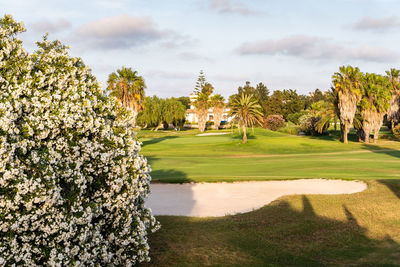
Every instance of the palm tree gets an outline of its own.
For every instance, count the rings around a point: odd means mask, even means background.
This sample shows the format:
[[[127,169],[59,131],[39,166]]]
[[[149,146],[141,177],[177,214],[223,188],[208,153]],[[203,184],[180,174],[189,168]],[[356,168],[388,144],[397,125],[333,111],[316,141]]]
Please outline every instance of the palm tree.
[[[196,99],[193,103],[193,104],[195,108],[195,112],[198,118],[198,127],[200,131],[200,132],[204,132],[206,125],[207,120],[208,110],[210,107],[210,101],[209,96],[208,94],[203,92],[199,92]]]
[[[374,131],[374,142],[376,143],[378,139],[378,134],[381,127],[383,123],[384,116],[389,108],[389,103],[391,99],[392,95],[391,91],[388,77],[383,76],[374,74],[366,73],[364,77],[362,82],[363,96],[360,102],[361,113],[363,130],[365,134],[364,142],[369,143],[370,139],[370,133]]]
[[[243,93],[233,98],[230,108],[230,115],[233,116],[233,119],[238,122],[239,126],[243,128],[243,143],[247,143],[246,127],[253,126],[256,124],[262,125],[262,115],[263,117],[262,107],[258,104],[258,100],[252,95],[248,95]]]
[[[392,97],[390,101],[390,105],[389,109],[387,113],[387,118],[391,123],[391,128],[393,129],[396,123],[398,123],[400,118],[399,103],[400,97],[400,70],[397,70],[393,68],[389,70],[391,71],[386,71],[390,84],[390,88],[392,92]]]
[[[196,100],[193,103],[193,104],[195,108],[195,112],[198,118],[198,125],[200,132],[204,132],[206,125],[207,120],[208,110],[211,106],[210,95],[212,95],[214,88],[210,83],[206,82],[198,86],[202,86],[198,89],[196,84],[195,92],[197,96]]]
[[[354,68],[350,66],[341,66],[337,72],[332,76],[333,84],[338,97],[338,104],[339,116],[341,124],[341,139],[344,143],[348,143],[348,139],[347,136],[349,132],[351,126],[357,109],[357,104],[359,101],[361,96],[360,85],[360,70],[356,67]]]
[[[222,119],[225,106],[225,100],[223,96],[219,94],[215,94],[211,99],[211,106],[213,107],[214,119],[214,129],[218,130]]]
[[[321,100],[317,102],[316,102],[311,105],[311,110],[314,116],[319,118],[318,122],[316,123],[315,128],[317,132],[321,134],[328,129],[329,129],[331,123],[333,122],[336,130],[336,125],[338,117],[337,107],[333,101],[327,101]]]
[[[142,108],[142,104],[146,95],[144,91],[146,87],[144,81],[143,77],[138,75],[137,71],[134,71],[130,68],[123,67],[110,74],[107,83],[107,90],[109,90],[111,95],[117,97],[121,104],[131,110],[132,110],[134,116],[133,123],[134,127],[136,123],[136,118],[138,113]]]

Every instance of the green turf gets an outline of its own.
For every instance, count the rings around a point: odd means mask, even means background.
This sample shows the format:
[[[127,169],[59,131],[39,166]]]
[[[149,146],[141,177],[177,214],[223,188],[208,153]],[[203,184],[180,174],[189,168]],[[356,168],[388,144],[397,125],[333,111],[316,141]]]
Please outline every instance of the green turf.
[[[381,139],[377,145],[356,142],[354,134],[350,136],[351,141],[347,145],[339,142],[337,134],[333,133],[329,136],[317,137],[296,136],[256,128],[253,133],[250,129],[250,135],[248,144],[242,144],[237,132],[232,133],[228,130],[228,135],[210,136],[197,136],[198,132],[194,130],[179,132],[168,131],[155,133],[147,131],[139,132],[138,137],[143,143],[142,153],[147,157],[153,170],[152,175],[154,182],[205,182],[251,180],[314,178],[367,179],[400,179],[400,174],[398,165],[400,156],[400,142]]]
[[[370,187],[366,191],[355,194],[331,196],[325,195],[286,196],[256,211],[238,215],[212,218],[161,216],[157,218],[162,223],[162,229],[149,236],[152,262],[143,266],[400,266],[400,142],[383,139],[376,145],[356,142],[354,133],[350,135],[350,144],[339,143],[337,131],[326,137],[302,137],[259,129],[255,129],[254,134],[251,132],[248,144],[242,144],[238,132],[217,136],[196,136],[196,129],[177,133],[171,131],[154,133],[149,131],[141,131],[138,135],[143,144],[143,153],[149,160],[153,168],[152,177],[155,182],[226,181],[312,178],[333,178],[366,180]],[[382,131],[387,139],[391,133]]]
[[[237,215],[212,218],[161,216],[157,218],[163,227],[157,232],[149,236],[152,262],[143,266],[400,266],[400,180],[381,180],[379,181],[368,181],[369,187],[365,192],[346,195],[324,195],[290,196],[284,197],[256,211]]]

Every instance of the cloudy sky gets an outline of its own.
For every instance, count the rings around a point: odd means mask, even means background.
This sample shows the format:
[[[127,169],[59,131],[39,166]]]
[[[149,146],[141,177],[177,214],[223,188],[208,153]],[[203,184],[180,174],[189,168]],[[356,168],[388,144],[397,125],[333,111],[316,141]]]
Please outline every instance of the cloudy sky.
[[[217,92],[229,97],[246,79],[255,84],[261,81],[271,89],[294,89],[303,94],[318,88],[326,91],[330,86],[330,78],[340,65],[349,64],[359,66],[362,71],[382,73],[392,67],[400,68],[400,15],[396,14],[400,7],[400,1],[390,0],[247,0],[163,0],[97,0],[71,0],[67,1],[47,0],[0,0],[0,14],[12,14],[16,20],[24,22],[28,31],[22,35],[26,48],[32,52],[35,48],[35,43],[47,31],[50,39],[59,39],[70,46],[72,56],[81,56],[104,85],[109,73],[122,66],[131,67],[144,76],[148,88],[147,95],[170,96],[189,95],[193,90],[199,71],[204,70],[207,80],[213,84]]]

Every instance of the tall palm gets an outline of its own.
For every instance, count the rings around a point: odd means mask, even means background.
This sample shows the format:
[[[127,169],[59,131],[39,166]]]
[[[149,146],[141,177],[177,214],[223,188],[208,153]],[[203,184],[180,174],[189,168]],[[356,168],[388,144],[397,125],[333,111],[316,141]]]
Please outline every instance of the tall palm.
[[[316,102],[311,105],[311,109],[315,116],[320,118],[316,124],[316,128],[317,132],[322,133],[329,128],[330,124],[333,122],[335,126],[335,130],[338,117],[337,107],[333,101],[329,101],[319,100],[321,101]]]
[[[383,123],[383,119],[389,107],[389,103],[391,99],[392,95],[390,88],[390,84],[388,78],[385,76],[367,73],[364,76],[362,84],[363,94],[360,104],[361,113],[363,130],[365,134],[365,142],[369,144],[371,132],[374,132],[374,142],[376,143],[378,139],[378,134],[381,127]]]
[[[388,119],[391,123],[392,129],[394,128],[395,124],[399,122],[400,118],[399,102],[400,100],[400,70],[397,70],[393,68],[389,70],[391,71],[386,71],[386,73],[390,83],[390,88],[392,92],[392,96],[390,102],[390,106],[387,113],[387,117]]]
[[[215,94],[211,99],[211,106],[213,107],[214,119],[214,129],[218,130],[222,119],[225,106],[225,100],[223,96],[219,94]]]
[[[361,98],[360,83],[360,70],[356,67],[354,68],[350,66],[341,66],[338,73],[337,71],[332,77],[333,84],[338,97],[338,104],[339,116],[341,124],[341,138],[344,143],[348,142],[347,136],[349,132],[351,126],[357,109],[357,104]]]
[[[195,88],[195,92],[197,96],[197,97],[193,104],[194,105],[196,114],[198,118],[198,125],[200,132],[204,132],[206,125],[207,120],[208,110],[211,106],[211,102],[210,97],[214,90],[214,88],[210,83],[206,82],[201,85],[200,89]]]
[[[107,83],[107,90],[109,90],[111,95],[116,97],[120,101],[122,105],[128,108],[133,111],[134,118],[133,125],[135,125],[138,112],[142,109],[142,105],[145,97],[145,91],[146,85],[145,85],[143,77],[138,75],[137,71],[134,71],[130,68],[123,67],[110,74]]]
[[[200,131],[200,132],[204,132],[206,126],[208,111],[209,107],[210,109],[211,104],[208,93],[203,92],[199,92],[196,99],[193,103],[197,117],[198,117],[198,127]]]
[[[263,115],[262,108],[259,104],[257,99],[253,95],[249,95],[242,93],[236,96],[232,101],[230,107],[230,115],[233,116],[233,119],[238,122],[239,126],[243,128],[243,143],[247,143],[247,138],[246,131],[247,127],[256,125],[254,124],[262,125],[262,117]]]

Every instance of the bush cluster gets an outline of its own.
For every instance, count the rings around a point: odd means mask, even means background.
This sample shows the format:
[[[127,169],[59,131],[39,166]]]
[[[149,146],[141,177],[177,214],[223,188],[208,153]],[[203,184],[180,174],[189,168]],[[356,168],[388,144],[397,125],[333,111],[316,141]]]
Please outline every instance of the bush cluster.
[[[273,131],[276,131],[284,126],[285,122],[285,121],[282,115],[270,115],[265,118],[264,117],[263,124],[264,128],[266,128]]]
[[[396,139],[400,140],[400,124],[397,124],[392,130],[393,134]]]
[[[145,158],[139,155],[140,145],[130,124],[132,116],[112,98],[105,97],[95,78],[79,58],[70,58],[64,45],[57,41],[49,42],[46,37],[38,45],[37,51],[30,55],[22,49],[22,42],[15,36],[24,30],[23,24],[15,21],[8,15],[0,20],[0,266],[129,266],[148,259],[147,232],[158,229],[158,224],[143,203],[149,192],[150,178],[150,168]]]
[[[327,130],[327,128],[324,128],[321,134],[316,130],[317,124],[321,118],[319,117],[312,116],[311,114],[306,114],[308,115],[304,115],[298,119],[300,124],[299,130],[303,132],[307,135],[315,136],[320,135],[326,134]]]

